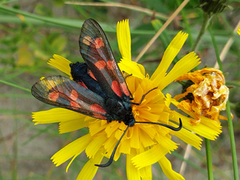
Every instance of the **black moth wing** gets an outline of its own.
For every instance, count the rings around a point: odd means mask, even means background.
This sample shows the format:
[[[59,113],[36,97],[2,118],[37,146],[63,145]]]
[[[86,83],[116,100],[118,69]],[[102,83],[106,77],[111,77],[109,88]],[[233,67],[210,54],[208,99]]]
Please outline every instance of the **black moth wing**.
[[[71,74],[73,78],[73,80],[83,86],[97,94],[104,98],[106,98],[106,95],[104,91],[103,91],[95,77],[93,75],[86,63],[76,62],[77,63],[72,63],[70,64],[71,70]]]
[[[130,94],[125,81],[121,72],[116,62],[112,52],[111,48],[104,32],[100,26],[96,21],[92,19],[87,19],[84,23],[82,27],[79,40],[80,52],[83,58],[97,80],[102,89],[108,97],[116,97],[116,95],[121,98],[127,98]]]
[[[38,82],[33,85],[31,91],[33,96],[39,100],[45,103],[56,106],[72,110],[95,118],[102,119],[107,119],[107,113],[104,108],[104,100],[102,97],[86,88],[71,80],[63,76],[57,75],[59,76],[50,76],[38,81]]]

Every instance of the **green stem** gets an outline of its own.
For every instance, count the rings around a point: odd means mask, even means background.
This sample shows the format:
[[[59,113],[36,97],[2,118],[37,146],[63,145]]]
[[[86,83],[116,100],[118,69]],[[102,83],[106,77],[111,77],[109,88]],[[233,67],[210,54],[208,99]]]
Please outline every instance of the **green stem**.
[[[232,156],[233,170],[234,176],[234,180],[239,180],[238,171],[237,157],[236,153],[236,149],[235,142],[234,133],[232,121],[231,115],[230,106],[229,102],[227,102],[226,107],[228,121],[228,125],[230,140],[231,150]]]
[[[220,55],[218,50],[216,41],[211,28],[210,26],[209,29],[208,29],[210,33],[212,42],[214,47],[217,60],[219,67],[220,70],[223,71],[221,59],[220,61]]]
[[[211,17],[206,13],[204,11],[203,18],[203,22],[201,28],[201,30],[200,30],[196,40],[195,41],[192,47],[191,51],[196,51],[200,42],[201,39],[203,35],[208,27],[209,24],[211,20],[212,15]]]
[[[213,177],[212,162],[211,151],[210,140],[205,138],[206,152],[207,162],[208,176],[208,180],[212,180],[214,179]]]

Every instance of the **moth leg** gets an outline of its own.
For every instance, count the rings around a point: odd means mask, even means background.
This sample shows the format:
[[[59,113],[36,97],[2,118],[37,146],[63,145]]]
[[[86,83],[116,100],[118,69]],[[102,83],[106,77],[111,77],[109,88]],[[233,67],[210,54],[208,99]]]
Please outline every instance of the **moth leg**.
[[[106,167],[110,165],[111,165],[111,164],[113,161],[114,156],[118,146],[123,137],[127,131],[129,127],[128,125],[127,127],[124,131],[122,135],[115,146],[112,153],[110,158],[107,163],[103,164],[95,164],[95,166],[102,167]]]
[[[154,90],[158,88],[159,87],[156,87],[152,89],[145,93],[142,97],[139,103],[131,102],[132,104],[136,105],[140,105],[147,94]]]

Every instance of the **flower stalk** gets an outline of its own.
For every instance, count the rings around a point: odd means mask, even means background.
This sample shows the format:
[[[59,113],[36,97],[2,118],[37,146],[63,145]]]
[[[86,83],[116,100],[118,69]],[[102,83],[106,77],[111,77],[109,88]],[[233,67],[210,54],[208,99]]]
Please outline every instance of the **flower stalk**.
[[[200,41],[202,37],[206,31],[212,18],[212,16],[210,16],[206,13],[204,11],[203,16],[203,20],[201,28],[197,37],[192,47],[191,51],[196,51],[200,42]]]
[[[211,149],[210,140],[206,138],[205,139],[206,152],[207,162],[208,176],[208,180],[213,180],[213,175],[212,164]]]
[[[219,68],[222,72],[223,67],[222,69],[222,65],[219,52],[218,50],[216,41],[211,28],[209,28],[209,30],[213,44],[215,50],[218,66],[219,64]]]
[[[230,106],[229,101],[227,101],[226,108],[227,115],[228,121],[228,125],[230,140],[231,149],[232,159],[233,166],[234,180],[239,180],[238,171],[237,157],[236,152],[236,148],[234,134],[232,119],[231,114]]]

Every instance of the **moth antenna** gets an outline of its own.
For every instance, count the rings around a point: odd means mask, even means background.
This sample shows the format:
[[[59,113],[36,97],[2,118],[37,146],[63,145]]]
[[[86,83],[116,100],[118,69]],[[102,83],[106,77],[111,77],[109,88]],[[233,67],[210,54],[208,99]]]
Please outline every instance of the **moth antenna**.
[[[153,124],[160,125],[168,128],[174,131],[178,131],[181,130],[182,126],[182,122],[180,117],[179,119],[179,127],[177,127],[177,128],[172,126],[160,123],[150,122],[141,122],[135,121],[135,123],[140,123]]]
[[[139,103],[131,102],[131,104],[138,105],[140,105],[147,94],[154,90],[158,88],[159,87],[156,87],[150,90],[142,96],[142,97]]]
[[[110,158],[107,163],[103,164],[95,164],[95,166],[102,167],[106,167],[110,165],[111,165],[111,164],[113,161],[114,156],[118,146],[121,140],[127,131],[129,127],[128,125],[127,127],[124,131],[122,135],[115,146]]]
[[[132,74],[129,74],[123,78],[126,80],[128,77],[132,76]],[[125,73],[125,72],[124,71],[124,73]]]

